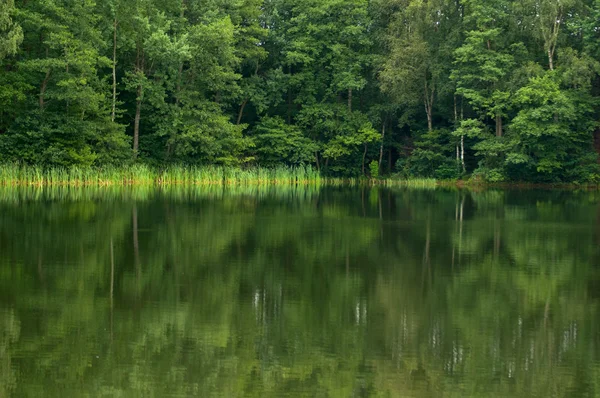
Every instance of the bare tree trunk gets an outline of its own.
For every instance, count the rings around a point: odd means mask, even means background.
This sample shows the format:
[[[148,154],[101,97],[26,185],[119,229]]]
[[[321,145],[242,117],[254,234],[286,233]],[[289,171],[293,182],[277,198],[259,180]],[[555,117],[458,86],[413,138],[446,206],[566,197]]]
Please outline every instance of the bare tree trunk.
[[[243,114],[244,109],[248,101],[248,98],[245,98],[242,103],[240,107],[240,109],[238,114],[237,123],[235,124],[239,125],[241,122]]]
[[[497,114],[496,117],[496,135],[497,137],[501,137],[503,136],[503,132],[502,117],[500,114]]]
[[[362,160],[362,171],[363,177],[365,174],[365,163],[367,152],[367,143],[364,143],[364,150]]]
[[[459,146],[457,143],[456,148],[456,163],[459,164],[460,162],[460,157]]]
[[[454,120],[456,126],[458,123],[458,118],[457,103],[457,99],[456,95],[453,96],[454,102]]]
[[[112,79],[113,79],[112,86],[112,104],[111,121],[115,122],[116,112],[116,96],[117,86],[116,71],[116,67],[117,59],[116,61],[117,43],[117,25],[118,23],[116,15],[116,10],[115,15],[113,23],[113,46]]]
[[[458,120],[457,103],[457,99],[456,95],[453,96],[454,114],[454,119],[455,129],[458,125]],[[456,159],[457,165],[460,161],[460,155],[459,150],[459,146],[457,143],[456,148]]]
[[[427,114],[428,130],[430,133],[433,129],[432,124],[432,118],[431,109],[427,107],[426,108]]]
[[[434,85],[430,90],[427,80],[425,80],[424,89],[424,104],[427,117],[428,126],[428,130],[430,133],[433,129],[432,124],[432,113],[434,101],[435,89]]]
[[[559,5],[556,15],[551,15],[552,27],[549,29],[545,29],[542,22],[542,35],[544,39],[544,46],[547,53],[549,65],[549,70],[554,70],[554,62],[553,60],[556,48],[558,38],[563,17],[563,8]],[[543,21],[543,15],[541,13],[537,16]]]
[[[320,171],[320,166],[319,155],[317,151],[315,151],[315,155],[317,170]]]
[[[349,88],[348,91],[348,108],[349,112],[352,112],[352,97],[353,91],[352,93],[352,88]]]
[[[384,121],[382,127],[382,132],[380,150],[379,163],[379,167],[381,171],[382,166],[383,154],[384,145],[385,131],[386,124],[386,120],[384,117]]]
[[[143,90],[143,86],[140,84],[137,90],[136,109],[134,123],[133,151],[134,155],[134,159],[138,157],[139,141],[139,128],[141,116],[141,110]]]
[[[138,155],[139,145],[139,127],[141,116],[141,109],[143,94],[143,85],[140,81],[136,93],[136,109],[134,121],[133,153],[133,158],[136,159]],[[143,51],[140,43],[138,41],[136,51],[137,51],[136,58],[136,64],[135,69],[136,73],[140,73],[144,74],[145,66]]]
[[[464,145],[464,135],[461,135],[461,160],[462,170],[464,174],[466,171],[464,156],[465,152]]]
[[[181,84],[182,75],[183,71],[183,60],[179,63],[177,79],[176,94],[176,104],[179,104],[180,100]],[[182,0],[181,3],[180,17],[181,21],[184,17],[185,13],[185,0]]]

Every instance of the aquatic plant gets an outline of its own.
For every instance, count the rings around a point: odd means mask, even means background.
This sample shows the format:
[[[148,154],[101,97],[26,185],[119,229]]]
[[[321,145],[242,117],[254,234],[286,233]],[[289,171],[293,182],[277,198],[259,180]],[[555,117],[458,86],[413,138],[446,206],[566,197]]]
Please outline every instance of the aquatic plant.
[[[374,185],[418,187],[435,187],[438,181],[431,179],[402,180],[395,178],[382,179],[352,178],[333,178],[323,177],[318,170],[310,166],[263,168],[259,167],[249,168],[240,168],[220,166],[171,166],[161,169],[142,164],[123,167],[108,166],[93,168],[73,167],[69,168],[57,167],[45,168],[14,163],[0,164],[0,186],[70,186],[74,187],[89,186],[134,186],[203,185],[234,186],[247,185],[276,185],[280,186],[301,185],[354,186]]]

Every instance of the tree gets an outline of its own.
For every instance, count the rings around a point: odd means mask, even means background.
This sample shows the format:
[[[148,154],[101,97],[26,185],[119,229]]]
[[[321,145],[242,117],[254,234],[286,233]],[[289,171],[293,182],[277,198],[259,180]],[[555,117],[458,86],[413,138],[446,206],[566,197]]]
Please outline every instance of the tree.
[[[122,127],[111,122],[107,87],[101,76],[102,69],[109,65],[109,60],[100,53],[105,44],[98,27],[95,4],[91,2],[75,2],[68,0],[55,0],[38,4],[28,3],[19,13],[20,23],[26,30],[24,45],[30,49],[6,76],[11,83],[13,93],[22,92],[16,98],[20,100],[18,107],[29,112],[17,113],[1,143],[6,157],[47,165],[90,165],[95,163],[116,162],[121,159],[122,149],[126,142]]]
[[[13,55],[17,52],[19,46],[23,40],[23,32],[20,26],[12,20],[11,15],[14,10],[14,0],[4,0],[0,5],[0,61],[2,61],[6,56]]]
[[[257,159],[257,163],[262,166],[273,166],[283,162],[288,165],[293,166],[297,166],[312,163],[317,148],[316,144],[304,136],[298,127],[291,125],[287,125],[281,117],[265,117],[261,121],[255,128],[254,133],[254,144],[256,147]]]
[[[433,112],[440,89],[446,92],[445,82],[449,73],[449,64],[445,61],[452,54],[448,51],[455,36],[457,22],[452,13],[452,6],[443,1],[425,2],[424,1],[399,1],[388,28],[388,52],[385,56],[385,62],[379,75],[382,85],[382,90],[390,95],[401,106],[412,106],[419,102],[424,107],[427,120],[427,128],[430,133],[433,129]]]
[[[486,1],[474,0],[466,0],[465,5],[466,10],[465,21],[468,27],[466,33],[464,44],[455,50],[455,66],[451,76],[456,83],[457,93],[466,98],[472,106],[484,116],[495,118],[497,136],[503,136],[503,119],[509,106],[510,90],[506,83],[512,70],[516,65],[515,55],[523,51],[523,43],[516,43],[508,44],[504,42],[505,26],[507,16],[507,3],[503,0]]]

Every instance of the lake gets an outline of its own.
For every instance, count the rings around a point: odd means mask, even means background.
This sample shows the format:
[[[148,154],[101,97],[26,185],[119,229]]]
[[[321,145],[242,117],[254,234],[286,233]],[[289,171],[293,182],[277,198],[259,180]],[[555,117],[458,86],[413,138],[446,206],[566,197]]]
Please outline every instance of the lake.
[[[485,190],[282,187],[207,187],[133,188],[0,188],[0,397],[187,397],[600,397],[600,192]]]

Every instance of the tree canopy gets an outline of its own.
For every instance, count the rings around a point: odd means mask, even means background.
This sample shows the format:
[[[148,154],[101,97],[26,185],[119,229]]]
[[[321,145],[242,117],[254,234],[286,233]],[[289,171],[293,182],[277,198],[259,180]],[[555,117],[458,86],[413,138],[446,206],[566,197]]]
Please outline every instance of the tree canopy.
[[[596,0],[247,0],[199,1],[195,0],[48,0],[41,2],[6,0],[0,4],[0,162],[16,161],[47,167],[118,165],[139,162],[159,166],[171,164],[222,164],[242,167],[309,164],[330,175],[355,176],[370,174],[367,165],[375,163],[381,174],[444,178],[479,178],[490,181],[593,182],[600,180],[600,170],[595,143],[599,142],[600,50],[600,1]]]

